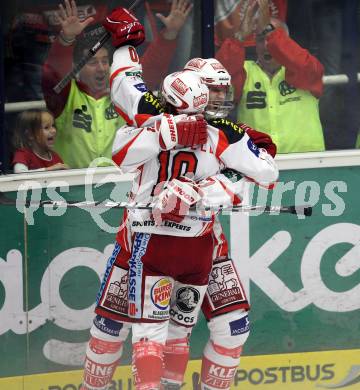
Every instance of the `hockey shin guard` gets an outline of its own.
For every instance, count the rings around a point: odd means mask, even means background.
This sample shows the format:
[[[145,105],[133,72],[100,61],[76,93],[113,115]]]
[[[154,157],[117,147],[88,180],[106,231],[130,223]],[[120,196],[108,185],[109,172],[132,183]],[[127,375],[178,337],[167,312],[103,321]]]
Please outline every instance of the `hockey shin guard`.
[[[123,342],[117,342],[101,340],[92,336],[87,347],[84,369],[84,376],[82,390],[106,390],[112,379],[115,370],[119,362],[122,352],[122,348]]]
[[[84,368],[84,376],[81,390],[106,390],[111,382],[115,370],[122,354],[123,347],[123,343],[127,338],[131,325],[127,323],[118,322],[98,315],[94,320],[93,325],[90,331],[91,337],[87,347]]]
[[[205,388],[209,390],[216,390],[220,389],[225,390],[229,390],[232,383],[238,367],[242,350],[242,346],[234,348],[227,348],[215,344],[211,341],[209,341],[205,348],[202,361],[201,378],[201,389]]]
[[[187,337],[185,338],[169,340],[166,343],[164,351],[164,371],[162,379],[163,389],[176,389],[181,387],[189,358],[189,340]]]
[[[163,369],[163,353],[164,345],[154,341],[145,340],[141,340],[132,344],[133,350],[133,360],[132,365],[135,388],[137,390],[156,390],[160,389],[160,385]]]

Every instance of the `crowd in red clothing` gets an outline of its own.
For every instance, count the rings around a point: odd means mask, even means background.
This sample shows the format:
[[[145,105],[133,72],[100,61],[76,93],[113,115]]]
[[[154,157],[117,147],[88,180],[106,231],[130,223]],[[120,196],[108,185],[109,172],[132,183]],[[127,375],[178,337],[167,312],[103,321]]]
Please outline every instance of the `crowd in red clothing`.
[[[24,8],[23,17],[16,16],[11,36],[12,48],[18,48],[20,36],[24,40],[34,39],[35,48],[30,57],[36,58],[37,70],[41,69],[41,78],[34,71],[32,79],[28,81],[24,92],[32,90],[32,86],[41,82],[41,94],[34,94],[32,101],[44,97],[48,109],[54,117],[58,135],[55,145],[55,150],[70,168],[86,167],[94,158],[101,157],[110,158],[110,146],[115,128],[123,123],[116,116],[110,105],[106,106],[106,115],[111,116],[111,120],[104,122],[106,126],[96,121],[97,113],[91,112],[89,106],[72,107],[72,116],[64,118],[65,108],[69,101],[71,84],[67,85],[59,95],[54,92],[53,88],[82,56],[91,43],[87,36],[99,37],[94,33],[112,5],[93,0],[89,6],[80,1],[77,7],[77,17],[82,27],[73,34],[68,35],[69,20],[60,16],[65,10],[73,7],[74,2],[66,0],[59,10],[56,4],[48,3]],[[150,90],[157,90],[163,78],[174,65],[174,57],[178,61],[177,65],[180,70],[187,61],[189,52],[183,49],[183,41],[190,42],[195,48],[199,43],[199,24],[191,18],[195,12],[189,7],[190,1],[184,0],[188,8],[180,9],[179,0],[172,2],[177,5],[177,9],[171,8],[170,2],[158,1],[147,1],[136,10],[142,21],[146,21],[147,39],[141,59],[144,77]],[[244,84],[247,78],[244,62],[252,56],[261,65],[261,56],[253,54],[258,46],[253,20],[261,18],[261,11],[257,10],[251,16],[251,8],[256,2],[261,10],[261,5],[266,3],[271,20],[286,21],[290,5],[286,0],[242,0],[222,1],[215,1],[215,55],[232,76],[235,105],[239,103],[244,93]],[[262,68],[268,75],[282,67],[286,68],[285,79],[286,83],[297,89],[307,91],[316,98],[318,103],[323,94],[323,82],[324,68],[320,61],[306,49],[302,47],[281,26],[266,37],[265,57],[270,55],[277,64],[274,71],[267,67],[270,61],[264,61]],[[108,96],[108,75],[111,53],[109,47],[104,46],[103,60],[96,60],[104,68],[92,72],[90,67],[84,69],[74,81],[80,92],[88,96],[92,107]],[[77,161],[73,156],[84,155],[84,159]],[[239,120],[239,114],[233,111],[233,119]],[[76,116],[81,117],[81,122],[78,127]],[[30,51],[26,50],[23,56],[30,56]],[[25,77],[27,71],[17,72]],[[271,133],[272,129],[259,128]],[[288,152],[280,147],[279,153]],[[33,60],[17,59],[29,63]],[[320,147],[314,150],[326,150]],[[196,56],[192,49],[192,57]],[[66,120],[66,125],[60,122]]]

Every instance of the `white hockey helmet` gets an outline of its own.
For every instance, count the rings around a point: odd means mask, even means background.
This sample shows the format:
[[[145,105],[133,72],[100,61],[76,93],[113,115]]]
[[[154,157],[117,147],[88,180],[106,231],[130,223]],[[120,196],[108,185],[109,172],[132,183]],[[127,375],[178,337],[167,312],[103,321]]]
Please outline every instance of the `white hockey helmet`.
[[[205,111],[208,117],[212,118],[221,117],[226,117],[233,107],[233,92],[231,84],[231,76],[221,63],[214,58],[205,59],[201,58],[193,58],[186,63],[184,70],[191,70],[199,73],[202,80],[209,88],[210,92],[210,96],[209,103]],[[221,91],[224,93],[218,94],[220,93],[214,94],[215,97],[211,96],[211,91],[217,92]],[[224,97],[219,98],[220,94]]]
[[[202,81],[198,73],[185,71],[172,73],[165,77],[160,91],[161,99],[173,106],[177,113],[191,114],[204,112],[205,107],[208,105],[209,99],[209,89]]]

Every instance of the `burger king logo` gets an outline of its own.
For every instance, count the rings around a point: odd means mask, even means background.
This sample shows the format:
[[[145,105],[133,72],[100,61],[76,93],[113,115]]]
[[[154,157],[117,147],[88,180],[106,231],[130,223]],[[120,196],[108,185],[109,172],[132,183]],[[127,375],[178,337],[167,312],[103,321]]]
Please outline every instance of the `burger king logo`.
[[[151,291],[151,299],[154,304],[158,309],[163,310],[167,308],[169,304],[172,290],[172,284],[170,280],[166,278],[163,278],[159,280],[152,286]]]

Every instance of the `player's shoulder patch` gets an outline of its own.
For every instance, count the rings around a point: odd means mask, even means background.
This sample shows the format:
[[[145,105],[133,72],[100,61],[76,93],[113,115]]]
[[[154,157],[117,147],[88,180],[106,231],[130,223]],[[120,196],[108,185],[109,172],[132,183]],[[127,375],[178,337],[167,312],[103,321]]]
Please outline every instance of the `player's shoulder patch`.
[[[229,144],[234,143],[240,140],[244,135],[245,129],[243,129],[243,127],[238,125],[229,119],[225,118],[215,118],[217,119],[212,119],[207,122],[212,126],[217,128],[223,131],[226,136],[229,143]]]
[[[243,177],[243,175],[239,172],[229,168],[227,168],[221,171],[221,173],[233,183],[235,183],[242,179]]]
[[[147,88],[145,84],[146,83],[140,82],[142,83],[134,84],[134,87],[141,92],[147,92]]]
[[[126,78],[127,77],[137,79],[142,79],[142,71],[140,70],[137,70],[133,71],[125,71]]]
[[[141,114],[158,115],[164,111],[159,101],[155,95],[150,91],[148,91],[144,93],[139,102],[138,109],[138,113]]]

